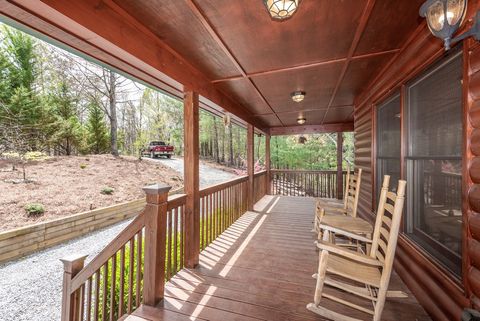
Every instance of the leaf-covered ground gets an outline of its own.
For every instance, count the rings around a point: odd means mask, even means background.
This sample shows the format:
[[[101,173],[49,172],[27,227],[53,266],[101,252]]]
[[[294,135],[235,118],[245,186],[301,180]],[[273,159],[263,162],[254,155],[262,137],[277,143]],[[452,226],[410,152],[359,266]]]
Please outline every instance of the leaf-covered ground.
[[[110,155],[93,155],[89,156],[68,156],[56,157],[43,161],[30,163],[26,167],[26,177],[29,183],[17,183],[22,180],[21,168],[13,172],[10,164],[0,163],[0,232],[27,225],[50,220],[56,218],[111,205],[144,197],[142,187],[151,183],[161,182],[171,185],[173,190],[184,185],[180,173],[162,164],[139,160],[133,157],[114,157]],[[25,206],[32,203],[41,203],[45,210],[44,214],[38,217],[27,217]],[[115,191],[110,195],[101,194],[102,190],[107,187],[111,187]]]

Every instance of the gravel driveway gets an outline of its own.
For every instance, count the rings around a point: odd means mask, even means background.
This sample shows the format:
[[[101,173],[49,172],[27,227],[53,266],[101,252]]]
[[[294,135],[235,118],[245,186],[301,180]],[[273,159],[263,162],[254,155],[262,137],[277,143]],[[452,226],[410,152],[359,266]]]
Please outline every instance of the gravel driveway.
[[[200,189],[205,187],[223,182],[237,177],[236,175],[219,169],[213,168],[207,165],[200,163],[199,169],[200,177]],[[183,176],[184,170],[184,163],[182,158],[174,158],[170,159],[162,158],[157,158],[153,159],[149,158],[142,158],[145,160],[150,161],[159,162],[166,166],[168,166],[177,171]]]
[[[123,222],[110,227],[87,235],[68,242],[30,255],[15,261],[0,265],[0,321],[56,321],[60,319],[62,280],[63,267],[59,259],[75,253],[88,254],[87,262],[103,249],[129,222]],[[204,165],[200,165],[200,186],[204,187],[234,178],[236,175]],[[173,168],[183,174],[183,159],[155,159],[155,160]]]

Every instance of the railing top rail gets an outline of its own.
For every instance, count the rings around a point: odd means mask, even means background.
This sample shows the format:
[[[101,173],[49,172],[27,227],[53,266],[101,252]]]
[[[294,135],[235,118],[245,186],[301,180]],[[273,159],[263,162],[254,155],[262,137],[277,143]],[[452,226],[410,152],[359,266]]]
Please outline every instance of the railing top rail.
[[[231,180],[204,188],[199,191],[200,197],[202,197],[221,190],[235,185],[243,182],[248,181],[248,176],[240,176],[242,177],[235,178]]]
[[[267,172],[266,170],[262,170],[254,173],[254,177],[256,177],[261,176],[266,174]]]
[[[167,211],[178,207],[186,204],[186,194],[176,194],[174,195],[169,195],[168,200],[167,207]]]
[[[320,173],[330,174],[337,173],[337,170],[301,170],[283,169],[271,169],[271,172],[274,173],[307,173],[322,174]],[[346,173],[347,173],[346,169],[341,172]]]
[[[70,293],[72,293],[76,290],[92,276],[97,270],[105,264],[105,262],[124,246],[130,239],[144,227],[145,223],[145,215],[143,211],[126,227],[90,262],[73,278],[70,289]]]

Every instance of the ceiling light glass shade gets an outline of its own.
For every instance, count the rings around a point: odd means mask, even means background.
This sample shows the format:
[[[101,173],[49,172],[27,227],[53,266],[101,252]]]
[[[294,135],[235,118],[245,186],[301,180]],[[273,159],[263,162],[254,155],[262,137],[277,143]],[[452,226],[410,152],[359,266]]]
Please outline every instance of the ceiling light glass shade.
[[[426,18],[428,26],[433,35],[443,40],[447,50],[450,49],[450,43],[453,35],[462,23],[465,17],[467,6],[467,0],[428,0],[420,7],[420,15]]]
[[[291,96],[293,101],[296,102],[300,102],[304,100],[306,93],[302,91],[296,91],[291,94]]]
[[[306,118],[302,117],[300,117],[297,119],[297,123],[301,125],[302,125],[306,122]]]
[[[272,19],[282,21],[291,18],[298,8],[300,0],[263,0],[265,6]]]

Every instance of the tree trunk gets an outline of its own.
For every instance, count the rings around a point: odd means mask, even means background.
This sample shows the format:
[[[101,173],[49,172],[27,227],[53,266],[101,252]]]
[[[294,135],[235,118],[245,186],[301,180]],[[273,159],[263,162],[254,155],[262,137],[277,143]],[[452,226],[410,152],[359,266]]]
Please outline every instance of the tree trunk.
[[[221,154],[221,162],[222,164],[225,163],[225,149],[226,145],[225,143],[226,139],[225,134],[225,127],[223,127],[222,138],[222,146],[221,144],[222,149]]]
[[[218,132],[215,116],[212,115],[213,119],[214,135],[215,137],[214,142],[214,146],[215,158],[217,163],[220,163],[219,153]]]
[[[110,126],[111,154],[115,156],[119,155],[118,149],[117,134],[117,127],[118,129],[116,110],[116,80],[114,72],[110,71],[109,72],[110,89],[109,94]]]
[[[229,126],[229,165],[232,166],[234,165],[234,157],[233,140],[233,128],[231,124]]]

